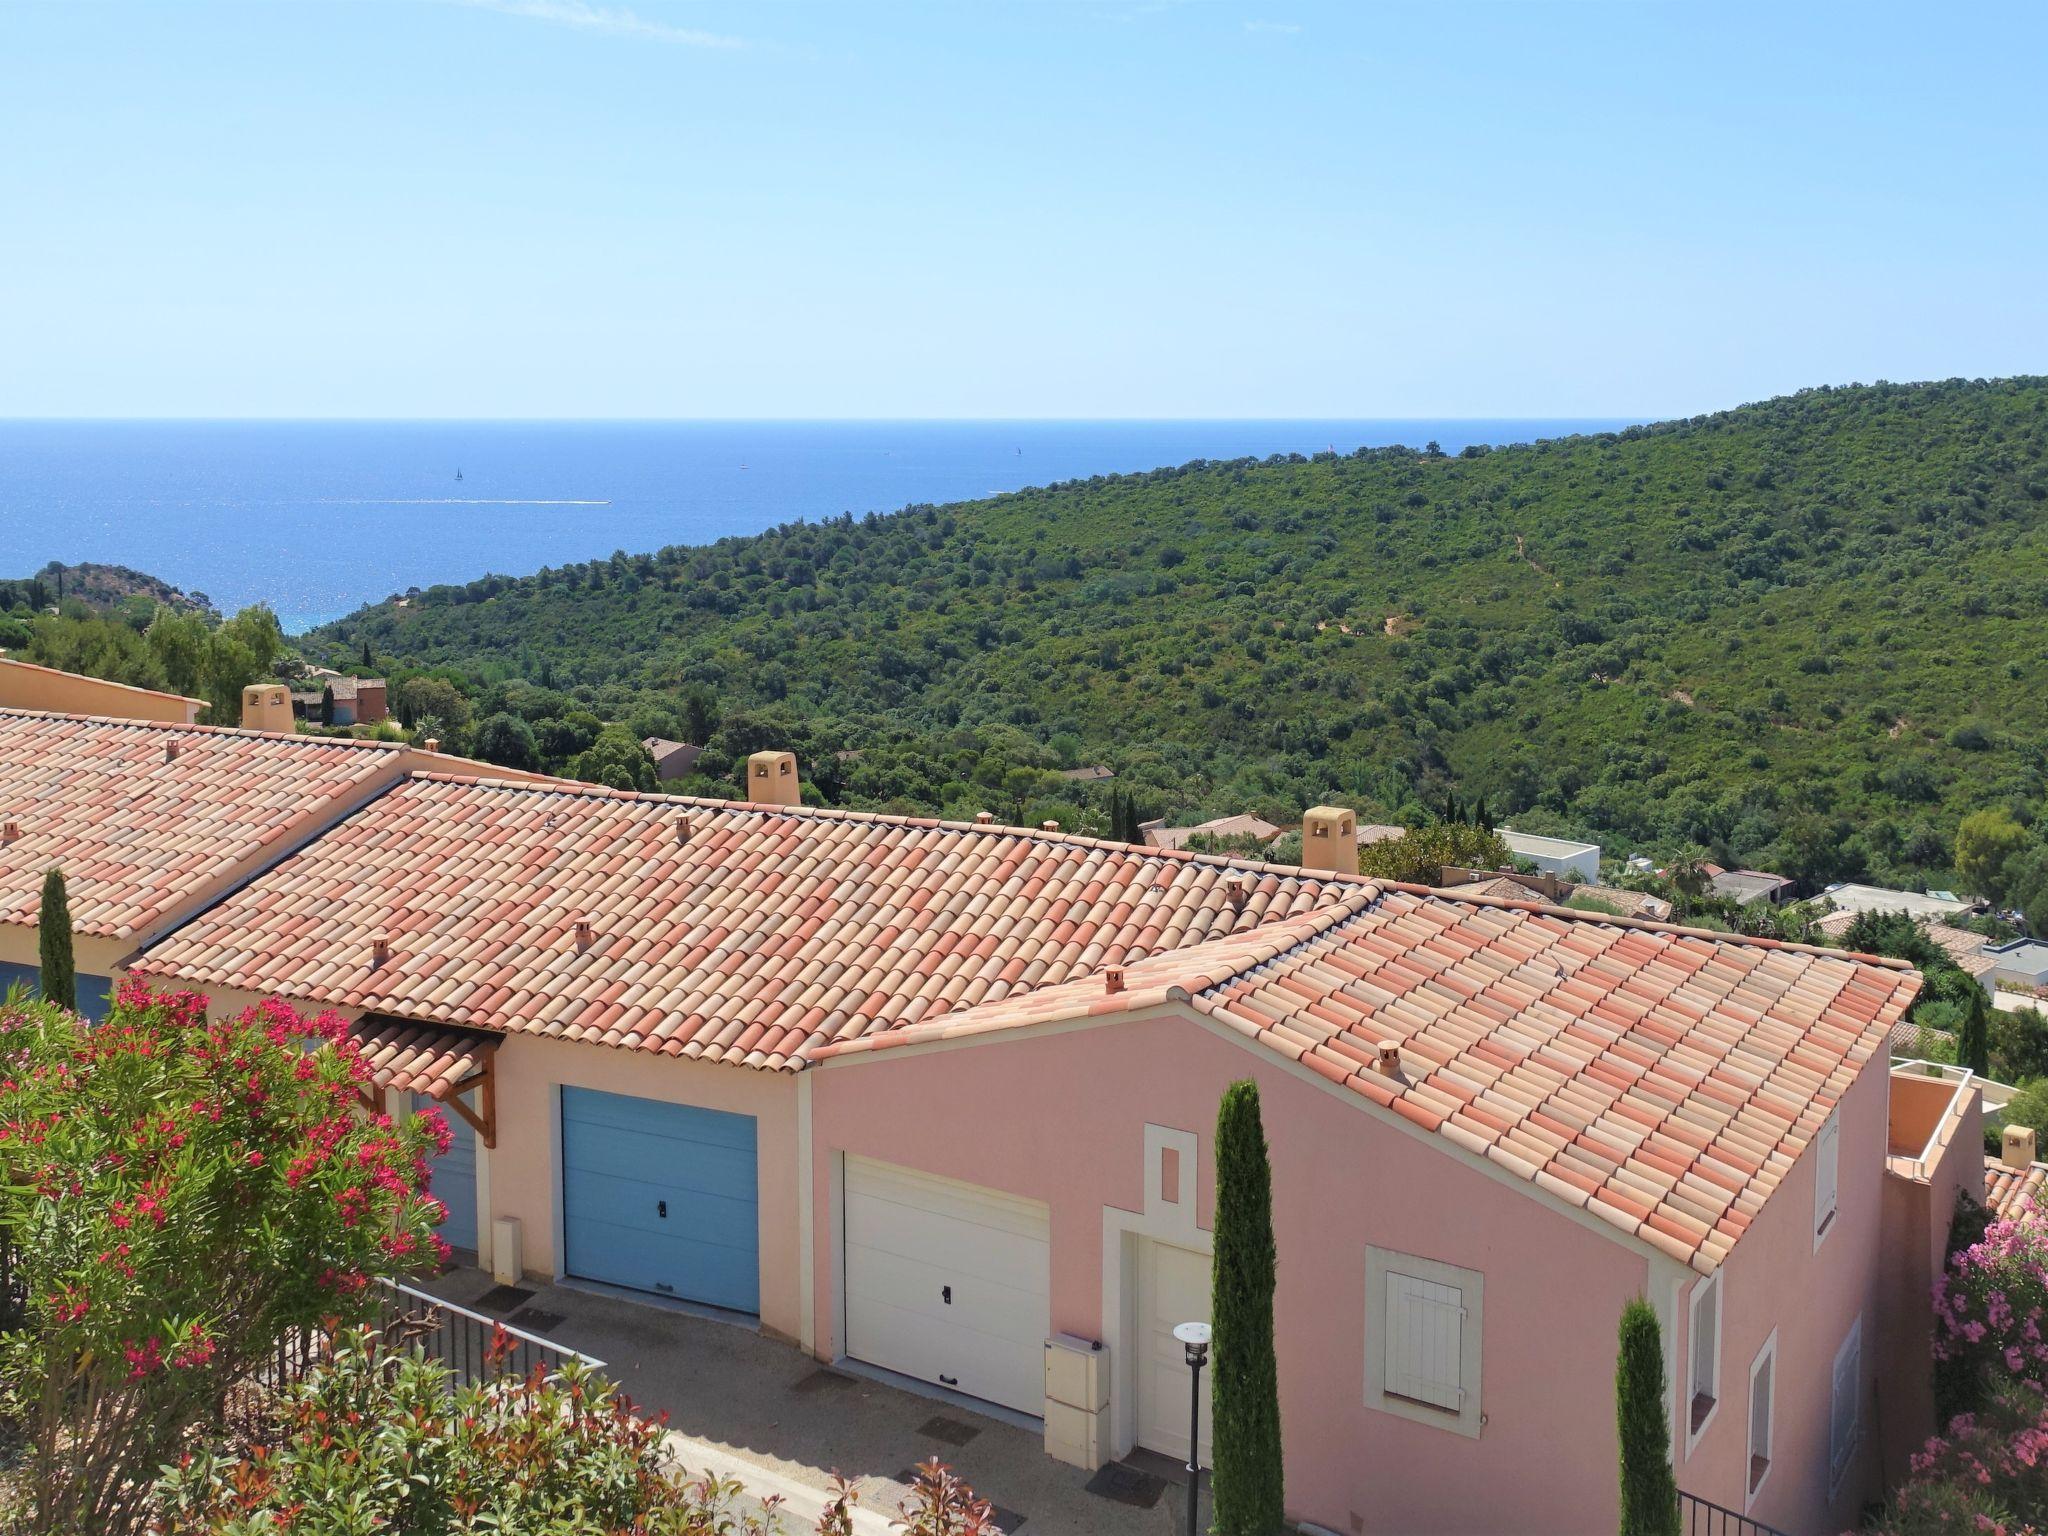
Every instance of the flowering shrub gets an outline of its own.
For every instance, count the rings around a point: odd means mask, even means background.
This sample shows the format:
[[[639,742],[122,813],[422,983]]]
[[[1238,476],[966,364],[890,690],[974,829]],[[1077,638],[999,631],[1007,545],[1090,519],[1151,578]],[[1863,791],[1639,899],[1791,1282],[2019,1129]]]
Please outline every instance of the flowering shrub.
[[[1978,1240],[1954,1253],[1934,1293],[1936,1328],[1934,1351],[1937,1361],[1962,1368],[1982,1386],[2005,1382],[2017,1383],[2036,1393],[2048,1393],[2048,1233],[2048,1214],[2030,1201],[2017,1217],[1989,1222]]]
[[[159,1486],[160,1536],[257,1536],[286,1529],[449,1536],[766,1536],[778,1529],[778,1499],[748,1505],[739,1482],[691,1477],[668,1458],[662,1425],[638,1417],[607,1380],[579,1362],[455,1389],[445,1367],[413,1350],[386,1354],[368,1330],[340,1335],[329,1357],[281,1397],[274,1420],[253,1448],[189,1456],[166,1472]],[[927,1463],[897,1525],[914,1536],[990,1536],[989,1508],[937,1461]],[[842,1481],[836,1485],[816,1525],[818,1536],[851,1536],[854,1489]]]
[[[1993,1396],[1982,1413],[1960,1415],[1912,1458],[1909,1481],[1897,1492],[1875,1536],[2037,1536],[2048,1527],[2048,1403],[2037,1393],[2023,1387],[2008,1387]]]
[[[215,1422],[231,1391],[293,1333],[365,1311],[372,1278],[412,1271],[436,1256],[441,1208],[427,1192],[427,1158],[440,1128],[363,1115],[356,1086],[368,1076],[341,1019],[306,1019],[275,1000],[228,1018],[209,1019],[205,997],[128,982],[97,1029],[49,1005],[0,1004],[0,1225],[27,1296],[22,1326],[0,1338],[0,1410],[23,1424],[30,1447],[28,1486],[35,1530],[117,1532],[140,1529],[156,1469],[175,1456],[196,1425]]]

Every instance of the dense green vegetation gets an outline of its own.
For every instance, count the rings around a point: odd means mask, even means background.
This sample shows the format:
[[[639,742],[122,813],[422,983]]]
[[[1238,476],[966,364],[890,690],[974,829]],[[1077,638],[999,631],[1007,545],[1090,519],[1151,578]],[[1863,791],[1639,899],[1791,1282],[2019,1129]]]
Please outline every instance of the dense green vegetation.
[[[366,642],[384,662],[438,670],[472,701],[475,718],[513,714],[536,728],[578,713],[701,742],[686,716],[716,728],[702,767],[715,782],[747,748],[793,744],[819,793],[835,802],[1107,821],[1107,789],[1051,779],[1046,770],[1106,761],[1148,815],[1257,811],[1285,824],[1308,802],[1345,799],[1373,819],[1411,819],[1452,792],[1480,796],[1523,829],[1589,833],[1612,849],[1703,850],[1724,864],[1776,868],[1802,878],[1951,879],[1955,825],[1968,810],[1996,805],[2031,829],[2042,792],[2048,701],[2038,683],[2048,630],[2048,380],[1820,389],[1699,419],[1453,457],[1396,449],[1101,477],[969,504],[779,528],[762,535],[418,592],[366,610],[308,638],[329,660],[354,661]]]

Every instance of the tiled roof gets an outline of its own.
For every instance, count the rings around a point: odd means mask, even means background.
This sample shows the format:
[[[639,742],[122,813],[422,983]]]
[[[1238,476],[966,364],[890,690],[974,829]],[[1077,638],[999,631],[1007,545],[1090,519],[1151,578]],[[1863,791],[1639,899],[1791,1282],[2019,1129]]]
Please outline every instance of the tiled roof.
[[[0,838],[0,922],[35,924],[44,872],[54,864],[65,871],[73,927],[83,933],[122,938],[141,932],[199,894],[237,863],[277,842],[319,805],[396,769],[399,749],[378,744],[0,709],[0,819],[15,823],[17,836]]]
[[[1703,1272],[1718,1265],[1911,1001],[1920,980],[1908,967],[1811,948],[1472,898],[1465,893],[1365,887],[1313,914],[1129,966],[1113,994],[1100,976],[822,1052],[828,1055],[1180,1001],[1364,1098],[1452,1141]],[[1398,1042],[1400,1073],[1389,1079],[1376,1065],[1379,1042]]]
[[[1463,884],[1455,888],[1463,895],[1496,897],[1500,899],[1548,904],[1549,898],[1545,892],[1524,884],[1509,876],[1494,876]]]
[[[595,790],[519,787],[418,776],[404,782],[147,951],[141,970],[469,1028],[528,1032],[761,1067],[794,1067],[824,1043],[918,1021],[1327,906],[1332,883],[1294,870],[1047,833],[809,808],[785,808]],[[379,935],[389,944],[383,964],[371,963]]]
[[[1216,818],[1194,826],[1178,827],[1159,826],[1145,829],[1145,840],[1151,847],[1167,849],[1184,849],[1192,838],[1198,836],[1222,838],[1244,836],[1266,841],[1278,836],[1284,829],[1255,815],[1241,814]]]
[[[1998,1219],[2011,1219],[2020,1215],[2030,1200],[2035,1209],[2048,1216],[2048,1163],[2036,1162],[2024,1169],[2015,1169],[2004,1164],[1997,1155],[1987,1155],[1985,1171],[1985,1206]]]
[[[1576,887],[1576,895],[1590,898],[1617,908],[1622,915],[1666,922],[1671,916],[1672,908],[1669,902],[1651,894],[1626,888],[1587,884]]]
[[[358,1021],[351,1031],[376,1088],[416,1093],[441,1101],[486,1065],[498,1046],[495,1037],[419,1024],[404,1020],[372,1017]]]

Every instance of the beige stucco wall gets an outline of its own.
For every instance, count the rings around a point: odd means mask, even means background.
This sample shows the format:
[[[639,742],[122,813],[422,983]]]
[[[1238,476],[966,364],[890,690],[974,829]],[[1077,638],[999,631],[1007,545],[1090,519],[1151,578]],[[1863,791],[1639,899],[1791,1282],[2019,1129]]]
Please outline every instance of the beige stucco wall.
[[[45,668],[0,656],[0,707],[89,715],[177,724],[193,724],[206,706],[204,701]]]
[[[498,1146],[487,1154],[488,1215],[518,1216],[522,1225],[522,1268],[542,1278],[559,1278],[559,1088],[565,1085],[751,1115],[757,1119],[761,1325],[765,1331],[794,1340],[800,1333],[799,1207],[797,1200],[797,1090],[790,1075],[655,1056],[650,1053],[526,1036],[511,1036],[496,1053]]]

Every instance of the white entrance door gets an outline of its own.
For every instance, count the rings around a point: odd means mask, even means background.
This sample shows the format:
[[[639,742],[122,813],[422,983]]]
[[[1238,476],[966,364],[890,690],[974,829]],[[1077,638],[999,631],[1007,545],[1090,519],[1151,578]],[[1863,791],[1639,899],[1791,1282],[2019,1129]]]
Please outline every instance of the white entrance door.
[[[1044,1346],[1049,1330],[1049,1215],[1044,1204],[884,1163],[849,1156],[845,1172],[844,1242],[847,1354],[851,1357],[1037,1416],[1044,1411]]]
[[[1211,1321],[1211,1260],[1207,1255],[1149,1240],[1141,1242],[1138,1258],[1136,1441],[1139,1446],[1185,1461],[1187,1457],[1191,1375],[1182,1343],[1173,1336],[1173,1327],[1188,1321]],[[1212,1428],[1210,1401],[1211,1372],[1206,1366],[1203,1373],[1199,1460],[1209,1466]]]

